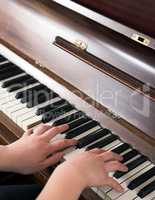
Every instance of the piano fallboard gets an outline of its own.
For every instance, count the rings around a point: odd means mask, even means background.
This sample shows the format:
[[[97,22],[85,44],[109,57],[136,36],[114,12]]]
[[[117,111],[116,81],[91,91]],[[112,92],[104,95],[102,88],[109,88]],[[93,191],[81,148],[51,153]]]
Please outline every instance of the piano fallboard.
[[[73,86],[66,82],[55,74],[50,71],[39,68],[35,65],[31,59],[27,62],[21,57],[16,54],[5,47],[1,45],[1,51],[3,48],[3,53],[0,53],[10,60],[16,65],[23,69],[17,77],[21,76],[25,72],[32,76],[41,83],[46,86],[53,91],[59,94],[60,98],[66,99],[69,103],[75,106],[76,110],[80,110],[82,111],[93,120],[96,120],[100,125],[102,129],[111,130],[108,137],[115,140],[107,141],[107,138],[103,139],[105,145],[104,149],[108,150],[116,148],[121,145],[125,142],[131,145],[128,150],[132,150],[134,148],[138,150],[139,158],[133,158],[138,159],[143,155],[149,156],[147,157],[142,157],[145,161],[137,167],[132,170],[133,177],[137,176],[142,173],[154,166],[150,161],[155,161],[154,155],[155,145],[155,141],[141,132],[134,128],[126,124],[123,124],[121,119],[117,119],[107,114],[106,109],[104,113],[102,108],[93,101],[89,98],[87,103],[85,97],[81,98],[82,93],[76,89],[76,94],[74,94],[75,90],[74,86]],[[5,141],[9,143],[13,141],[15,136],[17,138],[21,136],[23,132],[21,127],[25,129],[25,124],[29,125],[28,124],[30,118],[38,117],[33,114],[36,108],[27,108],[25,103],[24,105],[13,96],[17,93],[9,93],[5,88],[1,87],[0,89],[0,104],[1,108],[4,113],[0,112],[0,127],[2,127],[1,138],[4,138]],[[99,200],[105,199],[107,192],[107,199],[110,195],[111,200],[114,192],[111,191],[105,192],[106,188],[92,188],[93,190],[86,191],[83,195],[86,199]],[[42,176],[42,182],[46,181],[50,174],[49,171],[46,170],[42,172],[41,171],[40,176]],[[70,151],[67,150],[65,157],[66,159],[74,153],[78,153],[80,149],[70,149]],[[19,110],[15,110],[12,113],[8,112],[10,108],[16,109],[13,107],[9,107],[8,104],[23,106]],[[78,138],[85,136],[92,133],[96,130],[99,130],[99,125],[95,125],[97,129],[82,133]],[[14,135],[11,136],[10,133],[3,131],[5,125],[9,131],[11,129]],[[5,64],[3,62],[0,66],[1,70]],[[119,193],[114,193],[114,195],[120,195]],[[11,72],[6,76],[10,76],[12,72]],[[30,127],[35,128],[35,124]],[[132,157],[130,162],[134,162]],[[2,86],[2,81],[0,81],[1,86]],[[14,116],[19,116],[15,119]],[[6,60],[5,63],[10,62]],[[4,74],[0,76],[1,79]],[[11,67],[15,67],[14,65]],[[15,77],[18,75],[14,75]],[[10,77],[12,79],[14,77]],[[13,121],[9,120],[12,119]]]

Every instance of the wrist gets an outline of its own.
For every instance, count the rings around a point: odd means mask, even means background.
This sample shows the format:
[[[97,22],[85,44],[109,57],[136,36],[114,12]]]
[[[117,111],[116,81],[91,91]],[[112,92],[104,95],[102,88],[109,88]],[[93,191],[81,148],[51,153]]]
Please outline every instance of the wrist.
[[[81,171],[79,170],[74,166],[73,165],[73,164],[66,162],[62,163],[64,164],[59,165],[56,169],[54,173],[57,174],[61,174],[59,175],[64,176],[65,180],[67,179],[69,179],[67,180],[72,182],[73,180],[76,184],[76,188],[82,192],[84,189],[88,187],[88,185],[84,176],[83,177],[83,173],[79,172]]]
[[[4,146],[0,146],[0,155],[1,159],[0,166],[0,171],[7,172],[15,172],[15,163],[18,163],[15,160],[14,152],[11,151],[10,146],[11,145],[6,145]]]
[[[0,155],[1,159],[0,166],[0,171],[10,171],[8,170],[10,163],[9,165],[10,157],[8,153],[8,145],[4,145],[6,146],[0,146]]]

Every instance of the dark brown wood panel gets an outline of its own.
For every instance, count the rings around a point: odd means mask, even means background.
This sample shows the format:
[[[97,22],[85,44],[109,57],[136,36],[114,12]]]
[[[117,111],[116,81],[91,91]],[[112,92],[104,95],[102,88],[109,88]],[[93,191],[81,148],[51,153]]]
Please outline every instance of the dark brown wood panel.
[[[155,89],[151,87],[149,93],[148,92],[148,91],[143,90],[144,82],[140,81],[126,73],[111,65],[105,61],[104,61],[100,59],[94,55],[90,53],[86,50],[82,50],[80,49],[74,44],[70,42],[69,42],[63,38],[57,36],[54,42],[55,45],[59,47],[78,58],[83,61],[96,68],[102,72],[115,79],[127,86],[133,89],[138,91],[152,100],[154,100],[155,102]]]
[[[97,0],[93,1],[89,0],[72,0],[74,1],[103,14],[104,15],[117,21],[148,35],[149,35],[154,38],[155,38],[155,25],[154,27],[155,21],[155,1],[153,0],[116,0]]]
[[[110,63],[109,59],[113,60],[115,66],[125,72],[132,72],[132,75],[142,75],[141,80],[145,83],[149,83],[155,86],[154,73],[155,73],[154,66],[155,60],[154,51],[130,41],[122,36],[93,23],[89,20],[72,12],[69,12],[51,1],[45,1],[45,3],[38,1],[15,1],[5,0],[3,7],[5,6],[5,10],[0,8],[0,25],[2,28],[0,31],[0,37],[4,40],[0,40],[5,44],[8,43],[20,50],[19,56],[21,52],[33,59],[33,66],[36,60],[37,61],[50,70],[68,82],[76,88],[101,104],[105,107],[110,109],[121,116],[125,121],[154,138],[154,122],[155,111],[154,101],[149,101],[148,110],[150,113],[145,116],[145,108],[144,113],[140,113],[143,107],[143,101],[148,103],[148,99],[136,91],[131,89],[125,85],[120,83],[86,63],[85,63],[52,44],[58,34],[61,36],[68,39],[72,38],[73,40],[81,37],[88,40],[89,48],[89,52],[98,57],[102,56],[106,62]],[[111,100],[107,100],[103,97],[107,90],[118,99],[116,107],[115,98]],[[10,5],[11,6],[10,10],[7,9]],[[31,21],[33,23],[27,23],[27,21]],[[129,101],[133,98],[133,102]],[[125,70],[124,66],[128,67]]]

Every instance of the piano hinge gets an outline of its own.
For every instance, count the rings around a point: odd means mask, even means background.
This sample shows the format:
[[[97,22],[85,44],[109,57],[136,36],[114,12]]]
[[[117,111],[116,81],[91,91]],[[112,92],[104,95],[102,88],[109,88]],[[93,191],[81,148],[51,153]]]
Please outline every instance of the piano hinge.
[[[114,112],[110,109],[107,109],[107,115],[116,120],[119,120],[121,118],[118,114]]]
[[[88,46],[89,45],[85,42],[80,40],[75,40],[74,45],[80,49],[84,51],[85,50],[87,50]]]
[[[137,42],[142,44],[146,46],[148,46],[150,44],[150,40],[149,39],[144,37],[144,36],[134,33],[131,38]]]
[[[44,69],[47,68],[43,66],[39,61],[35,60],[35,65],[39,68]]]

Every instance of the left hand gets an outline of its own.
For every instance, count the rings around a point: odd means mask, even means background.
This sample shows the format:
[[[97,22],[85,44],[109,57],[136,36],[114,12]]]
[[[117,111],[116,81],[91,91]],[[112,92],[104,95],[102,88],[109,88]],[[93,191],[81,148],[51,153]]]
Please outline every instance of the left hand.
[[[5,146],[5,151],[6,151],[9,158],[9,162],[10,166],[5,170],[18,173],[25,174],[30,174],[46,168],[59,162],[60,160],[63,156],[63,152],[59,151],[62,150],[68,147],[76,144],[76,140],[59,140],[52,143],[51,141],[56,135],[65,131],[68,129],[68,125],[56,126],[58,127],[53,127],[46,125],[42,125],[37,128],[33,133],[33,129],[27,131],[19,140],[9,145]]]

